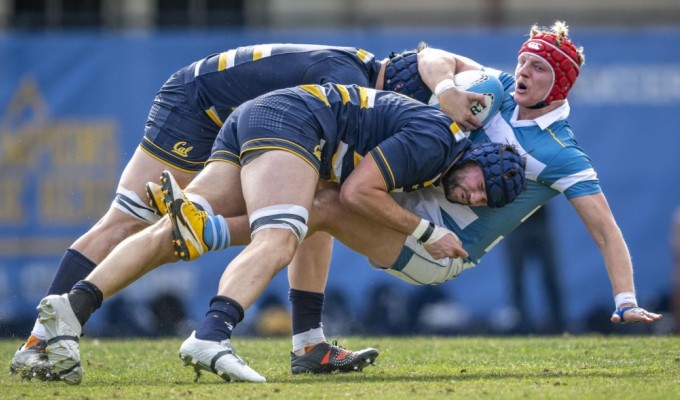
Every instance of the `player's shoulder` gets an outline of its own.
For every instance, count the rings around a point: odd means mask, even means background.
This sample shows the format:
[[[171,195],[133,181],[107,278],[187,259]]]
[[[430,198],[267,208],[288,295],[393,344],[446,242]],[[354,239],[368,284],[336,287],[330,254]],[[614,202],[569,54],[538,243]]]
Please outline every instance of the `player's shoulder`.
[[[554,122],[543,130],[563,147],[578,147],[578,142],[572,130],[568,120],[565,119]]]

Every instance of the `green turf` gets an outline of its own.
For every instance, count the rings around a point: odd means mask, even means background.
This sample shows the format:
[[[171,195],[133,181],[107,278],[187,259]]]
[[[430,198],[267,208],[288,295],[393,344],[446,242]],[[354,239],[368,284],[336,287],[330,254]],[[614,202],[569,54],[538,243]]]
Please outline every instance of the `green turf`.
[[[362,373],[292,376],[289,371],[289,338],[263,339],[235,338],[234,343],[238,351],[254,368],[268,379],[266,384],[226,383],[214,375],[205,373],[195,382],[193,369],[182,366],[177,354],[181,339],[161,340],[98,340],[85,337],[81,342],[81,353],[86,372],[81,386],[69,386],[62,382],[24,381],[8,374],[9,360],[20,342],[16,340],[0,341],[6,372],[0,375],[0,399],[232,399],[303,399],[440,399],[447,398],[470,399],[496,398],[503,399],[680,399],[680,337],[582,336],[549,337],[476,338],[472,337],[346,338],[340,343],[350,348],[373,346],[381,350],[375,366],[366,368]]]

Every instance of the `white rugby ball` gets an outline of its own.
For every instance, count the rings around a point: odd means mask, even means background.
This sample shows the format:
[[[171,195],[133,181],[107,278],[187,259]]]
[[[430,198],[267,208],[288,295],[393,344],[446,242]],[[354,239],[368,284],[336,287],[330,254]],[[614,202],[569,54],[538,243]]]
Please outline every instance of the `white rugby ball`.
[[[501,105],[504,92],[503,87],[499,79],[480,70],[471,70],[458,73],[454,77],[454,83],[459,89],[471,92],[484,94],[485,97],[486,107],[477,102],[473,102],[470,108],[472,113],[485,125],[498,111]],[[428,104],[439,109],[439,102],[437,97],[433,94]]]

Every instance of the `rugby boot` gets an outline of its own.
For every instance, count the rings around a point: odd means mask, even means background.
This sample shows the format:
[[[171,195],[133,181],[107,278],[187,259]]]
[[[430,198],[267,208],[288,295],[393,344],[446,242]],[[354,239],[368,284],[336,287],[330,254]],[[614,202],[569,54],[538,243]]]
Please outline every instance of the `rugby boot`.
[[[154,182],[148,182],[145,187],[146,187],[146,192],[149,202],[149,204],[154,211],[157,216],[162,217],[167,213],[167,209],[164,200],[164,195],[161,186]]]
[[[70,385],[76,385],[81,383],[84,371],[81,365],[79,350],[79,338],[82,332],[82,328],[70,305],[67,294],[61,295],[50,295],[42,299],[37,307],[39,315],[39,322],[43,324],[45,328],[47,345],[46,349],[49,359],[51,374],[54,378],[63,380]]]
[[[367,365],[372,364],[379,354],[378,350],[371,348],[355,351],[345,349],[337,345],[337,340],[331,344],[326,342],[318,344],[311,350],[303,355],[299,356],[291,352],[291,370],[293,374],[307,373],[322,374],[330,373],[338,371],[343,372],[362,371]]]
[[[11,361],[10,370],[11,375],[19,374],[22,379],[31,379],[36,377],[42,380],[51,380],[55,379],[52,375],[48,357],[46,351],[46,344],[45,340],[41,340],[27,348],[27,343],[22,344],[15,353]]]
[[[196,373],[196,381],[200,376],[201,371],[206,371],[211,372],[219,376],[227,382],[237,381],[260,382],[265,382],[266,379],[246,364],[236,353],[229,339],[220,342],[197,339],[194,331],[189,338],[187,338],[181,346],[179,356],[183,361],[185,366],[192,366]]]
[[[164,197],[164,202],[172,223],[174,239],[172,243],[175,250],[175,255],[180,258],[186,261],[194,260],[204,254],[208,249],[203,237],[203,233],[207,218],[207,213],[188,200],[170,172],[164,171],[161,176],[162,190]]]

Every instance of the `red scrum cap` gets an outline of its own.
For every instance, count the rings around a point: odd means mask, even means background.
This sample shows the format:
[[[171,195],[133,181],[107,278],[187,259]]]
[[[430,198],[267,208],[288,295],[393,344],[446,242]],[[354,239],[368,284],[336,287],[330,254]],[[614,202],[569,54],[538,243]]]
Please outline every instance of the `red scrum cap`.
[[[519,50],[519,54],[525,53],[529,53],[546,61],[551,67],[553,74],[553,84],[551,89],[544,100],[544,104],[548,104],[553,101],[566,99],[578,76],[582,58],[579,55],[579,51],[573,43],[564,35],[560,35],[550,32],[538,32],[525,42]]]

